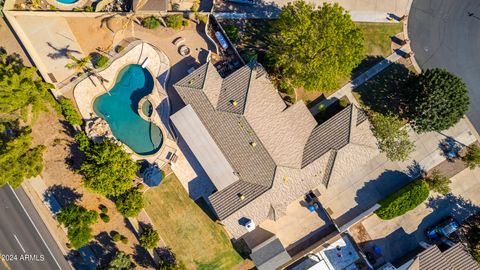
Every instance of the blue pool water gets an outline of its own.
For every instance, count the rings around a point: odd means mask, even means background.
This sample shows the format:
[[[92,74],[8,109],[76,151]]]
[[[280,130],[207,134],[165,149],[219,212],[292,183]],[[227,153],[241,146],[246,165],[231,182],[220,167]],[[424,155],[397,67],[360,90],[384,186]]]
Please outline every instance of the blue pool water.
[[[109,92],[111,94],[106,93],[96,98],[93,106],[94,110],[97,114],[108,122],[114,136],[119,140],[127,145],[138,154],[143,155],[147,155],[155,153],[159,149],[162,144],[163,138],[160,128],[151,122],[143,120],[138,113],[138,104],[141,99],[152,92],[154,80],[148,70],[144,69],[139,65],[128,65],[120,71],[114,86]]]
[[[59,2],[63,4],[72,4],[78,1],[79,0],[57,0],[57,2]]]

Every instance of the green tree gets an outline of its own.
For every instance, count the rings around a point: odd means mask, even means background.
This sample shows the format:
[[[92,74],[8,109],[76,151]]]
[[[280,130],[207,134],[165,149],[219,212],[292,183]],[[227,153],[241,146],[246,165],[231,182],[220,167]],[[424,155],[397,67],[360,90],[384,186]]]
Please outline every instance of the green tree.
[[[430,190],[434,191],[443,195],[445,195],[451,192],[450,183],[451,185],[451,180],[442,174],[436,169],[434,169],[431,174],[430,176],[425,179],[428,185]]]
[[[116,144],[109,140],[104,140],[99,143],[90,143],[90,146],[84,151],[85,157],[81,166],[80,171],[84,176],[84,180],[85,186],[100,194],[109,197],[117,197],[127,192],[132,186],[132,181],[135,176],[139,166],[132,160],[128,153],[123,150],[122,146]]]
[[[0,53],[0,119],[5,119],[14,120],[20,117],[25,121],[31,112],[33,115],[34,120],[41,110],[47,110],[47,104],[53,105],[56,103],[49,90],[54,86],[43,81],[36,75],[37,69],[32,67],[25,67],[18,57],[9,56],[5,53]]]
[[[348,76],[352,70],[359,64],[364,57],[364,40],[361,30],[355,25],[346,11],[337,4],[329,4],[325,3],[317,9],[304,1],[296,1],[283,8],[278,19],[272,25],[273,31],[268,43],[268,58],[274,69],[280,72],[280,77],[287,78],[294,87],[303,87],[308,90],[329,90],[337,88],[340,77]]]
[[[61,111],[66,120],[72,125],[77,126],[78,126],[82,125],[83,121],[81,116],[77,110],[76,110],[75,106],[71,100],[65,98],[61,98],[59,102]]]
[[[418,132],[440,131],[445,130],[456,124],[464,115],[468,109],[469,104],[469,100],[467,88],[465,84],[460,78],[445,70],[436,68],[424,72],[415,79],[413,84],[412,91],[413,101],[411,115],[411,120],[413,128]]]
[[[139,238],[139,242],[141,246],[147,249],[152,249],[158,246],[158,242],[160,239],[159,235],[157,231],[150,227],[146,227],[142,232]]]
[[[117,210],[125,217],[134,217],[138,215],[144,206],[143,195],[143,194],[136,189],[132,188],[127,192],[123,194],[118,197],[117,198],[115,202]]]
[[[175,15],[171,15],[167,16],[166,21],[167,26],[174,29],[180,29],[182,26],[183,16],[179,14],[173,14]]]
[[[75,204],[71,204],[64,208],[57,214],[57,218],[58,222],[66,227],[76,227],[82,225],[88,225],[92,224],[96,222],[98,218],[98,213],[93,210],[88,210],[82,206]]]
[[[72,226],[67,228],[67,238],[69,239],[70,243],[73,248],[78,249],[88,244],[88,243],[93,237],[91,228],[87,226],[81,225],[83,226]]]
[[[239,37],[239,33],[238,28],[234,25],[226,25],[224,28],[226,34],[231,41],[234,42],[238,41]]]
[[[85,72],[89,70],[89,64],[91,61],[91,57],[90,55],[82,58],[77,58],[70,53],[67,54],[68,57],[72,62],[65,65],[65,67],[69,69],[73,69],[78,72]]]
[[[157,270],[184,270],[186,269],[185,265],[181,262],[175,261],[177,262],[172,262],[168,260],[160,260]]]
[[[463,160],[471,170],[475,169],[476,167],[480,165],[480,148],[478,145],[474,144],[470,146],[469,145],[467,154],[462,158]]]
[[[82,206],[72,204],[62,209],[57,215],[57,219],[60,224],[64,225],[67,229],[67,236],[72,246],[77,249],[82,247],[86,245],[92,238],[92,231],[90,225],[95,223],[98,219],[98,213],[93,210],[88,210]]]
[[[74,137],[74,138],[78,145],[79,151],[80,149],[83,153],[84,152],[88,151],[93,143],[88,137],[84,131],[79,131],[81,132],[76,133]]]
[[[387,158],[393,161],[406,161],[414,149],[414,145],[410,140],[408,133],[402,120],[398,117],[392,114],[384,115],[380,113],[369,112],[371,126],[373,134],[376,137],[379,149],[386,154]]]
[[[145,18],[141,21],[143,27],[150,29],[154,29],[159,27],[160,25],[160,20],[154,16],[150,16]]]
[[[17,123],[7,122],[5,123],[0,123],[0,187],[7,183],[8,183],[15,188],[19,187],[23,181],[25,179],[37,176],[43,171],[43,151],[45,150],[45,146],[41,145],[32,147],[31,129],[29,127],[19,128]]]
[[[125,254],[126,253],[119,251],[113,259],[109,264],[107,268],[107,270],[127,270],[134,269],[133,264],[133,263],[130,256]]]

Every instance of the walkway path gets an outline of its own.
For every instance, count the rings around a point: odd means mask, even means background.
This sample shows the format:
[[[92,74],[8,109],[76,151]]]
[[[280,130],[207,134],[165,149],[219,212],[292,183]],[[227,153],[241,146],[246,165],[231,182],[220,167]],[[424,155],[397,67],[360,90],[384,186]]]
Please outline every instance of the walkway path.
[[[327,98],[315,104],[310,108],[310,112],[315,116],[318,112],[318,106],[323,103],[326,107],[330,105],[344,96],[348,98],[350,102],[358,106],[359,105],[357,101],[352,94],[352,90],[356,88],[364,83],[382,71],[386,68],[393,63],[397,62],[405,53],[407,47],[401,47],[385,59],[378,63],[374,66],[335,92]]]

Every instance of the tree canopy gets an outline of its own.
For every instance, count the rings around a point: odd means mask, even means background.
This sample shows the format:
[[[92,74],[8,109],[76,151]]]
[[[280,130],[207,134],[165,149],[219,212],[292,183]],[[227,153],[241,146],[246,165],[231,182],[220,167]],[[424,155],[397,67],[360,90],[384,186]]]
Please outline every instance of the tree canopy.
[[[428,176],[425,180],[429,186],[430,190],[434,191],[443,195],[445,195],[451,192],[450,183],[451,185],[451,180],[447,177],[442,174],[439,170],[435,169],[434,169],[429,177]]]
[[[107,270],[127,270],[134,269],[133,264],[133,263],[130,256],[125,254],[124,252],[118,252],[111,262],[109,264],[107,268]]]
[[[331,4],[325,3],[317,9],[304,1],[294,1],[282,9],[278,19],[272,25],[272,34],[268,42],[268,58],[274,69],[279,71],[280,77],[289,81],[294,87],[303,87],[308,90],[330,90],[337,87],[339,78],[346,76],[363,60],[364,44],[363,33],[353,22],[347,12],[337,4]]]
[[[416,78],[413,84],[412,93],[414,97],[411,115],[412,125],[417,132],[441,131],[449,128],[457,123],[464,115],[468,109],[469,104],[469,100],[467,88],[464,82],[457,76],[443,69],[435,69],[427,70]]]
[[[61,111],[65,118],[67,122],[69,122],[71,125],[78,126],[82,125],[83,121],[82,117],[76,109],[75,106],[71,100],[64,98],[59,101]]]
[[[99,143],[91,143],[84,147],[83,151],[85,155],[80,171],[84,176],[84,180],[85,186],[100,194],[109,197],[117,197],[127,192],[132,186],[132,181],[135,176],[138,169],[138,166],[122,148],[121,146],[116,144],[109,140],[104,140]]]
[[[117,210],[125,217],[134,217],[138,215],[144,206],[143,194],[136,189],[137,188],[133,188],[118,197],[115,202]]]
[[[469,169],[473,170],[474,169],[478,166],[480,165],[480,148],[478,145],[474,144],[470,146],[469,145],[467,154],[462,158],[463,160],[469,168]]]
[[[139,238],[139,242],[141,246],[147,249],[152,249],[158,246],[158,242],[160,240],[159,235],[157,231],[150,227],[146,227],[141,234]]]
[[[71,245],[75,248],[80,248],[86,245],[92,238],[92,231],[90,225],[95,223],[98,219],[98,213],[93,210],[88,211],[87,209],[81,206],[75,204],[71,204],[63,209],[57,214],[57,219],[60,224],[64,225],[67,229],[67,236],[69,240]]]
[[[385,153],[388,159],[395,161],[403,161],[407,160],[410,154],[414,149],[414,144],[410,140],[405,124],[399,117],[392,114],[384,115],[380,113],[370,112],[369,115],[370,117],[373,135],[376,137],[380,151]]]
[[[34,119],[41,110],[47,110],[46,104],[49,103],[52,105],[56,102],[48,90],[54,86],[45,82],[36,75],[37,69],[33,67],[28,67],[24,66],[19,58],[0,52],[0,118],[7,119],[16,119],[21,115],[23,120],[27,120],[27,116],[32,112]]]

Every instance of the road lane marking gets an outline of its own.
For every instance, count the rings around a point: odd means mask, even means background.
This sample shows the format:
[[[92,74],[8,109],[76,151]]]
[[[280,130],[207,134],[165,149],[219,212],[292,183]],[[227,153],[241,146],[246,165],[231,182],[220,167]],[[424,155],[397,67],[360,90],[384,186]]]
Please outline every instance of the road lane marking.
[[[7,270],[12,270],[6,261],[6,260],[3,259],[3,255],[1,253],[0,256],[2,263]]]
[[[32,219],[26,210],[26,209],[20,200],[18,196],[15,192],[13,188],[9,185],[8,186],[21,206],[23,210],[27,216],[31,223],[35,229],[37,233],[40,237],[42,241],[46,247],[57,266],[60,270],[62,270],[62,269],[59,264],[52,252],[46,243],[46,242],[43,237],[40,233],[38,229],[34,223]]]
[[[14,237],[17,242],[21,248],[23,252],[23,253],[27,253],[26,252],[19,240],[15,234],[13,234]]]

